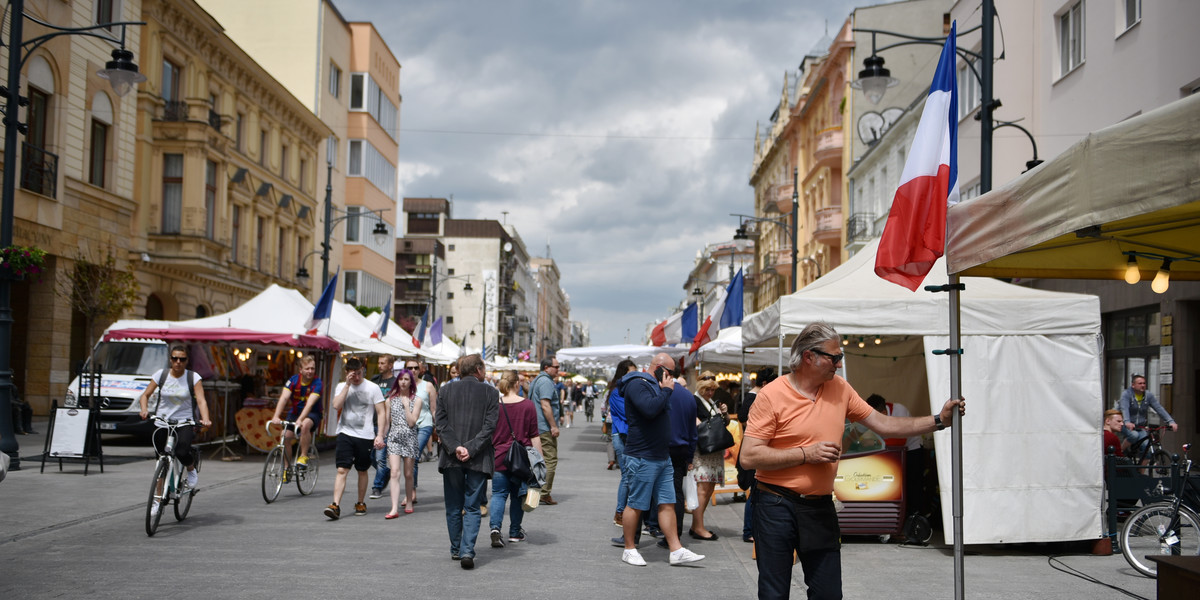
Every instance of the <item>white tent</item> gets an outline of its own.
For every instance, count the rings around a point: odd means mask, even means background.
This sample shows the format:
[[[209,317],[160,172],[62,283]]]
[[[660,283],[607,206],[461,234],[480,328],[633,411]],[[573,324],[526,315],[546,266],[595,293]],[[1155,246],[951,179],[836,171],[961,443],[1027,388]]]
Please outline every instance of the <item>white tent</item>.
[[[741,327],[727,327],[720,330],[716,339],[701,347],[697,354],[697,359],[704,368],[716,368],[740,370],[743,362],[749,371],[762,366],[777,365],[780,353],[778,348],[754,347],[743,350]]]
[[[963,357],[962,388],[969,408],[963,421],[964,501],[964,543],[1036,542],[1089,539],[1101,536],[1102,459],[1098,441],[1103,405],[1101,396],[1099,300],[1095,296],[1041,291],[983,278],[963,278],[961,321]],[[915,415],[929,414],[949,397],[949,360],[930,353],[948,345],[948,301],[944,294],[911,291],[876,277],[873,271],[877,241],[819,280],[743,321],[743,336],[750,345],[780,345],[781,333],[784,347],[809,323],[823,320],[834,326],[849,344],[845,348],[847,378],[863,396],[880,391],[891,401],[906,403]],[[945,532],[952,532],[950,469],[950,431],[935,433]],[[925,284],[946,284],[945,261],[938,261]]]
[[[655,354],[663,352],[677,358],[686,354],[688,350],[687,346],[671,347],[662,347],[646,345],[630,345],[597,346],[564,348],[558,350],[556,356],[560,362],[569,363],[576,369],[589,368],[603,368],[614,367],[623,359],[630,358],[639,365],[647,365]]]

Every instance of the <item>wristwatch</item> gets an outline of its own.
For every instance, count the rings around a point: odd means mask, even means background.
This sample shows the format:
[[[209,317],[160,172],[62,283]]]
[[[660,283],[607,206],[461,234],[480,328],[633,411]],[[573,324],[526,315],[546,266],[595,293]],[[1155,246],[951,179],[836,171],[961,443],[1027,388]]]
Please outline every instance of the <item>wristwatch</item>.
[[[936,430],[940,431],[945,429],[945,426],[942,421],[940,414],[934,414],[933,417]]]

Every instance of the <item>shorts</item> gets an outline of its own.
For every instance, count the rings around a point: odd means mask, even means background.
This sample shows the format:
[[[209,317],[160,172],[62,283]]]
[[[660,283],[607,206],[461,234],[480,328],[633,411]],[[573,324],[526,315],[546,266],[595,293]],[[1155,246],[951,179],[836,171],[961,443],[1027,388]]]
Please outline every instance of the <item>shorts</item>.
[[[674,505],[676,501],[674,487],[672,462],[669,458],[659,460],[634,457],[626,455],[622,474],[627,478],[626,484],[628,489],[627,505],[637,510],[648,511],[652,504],[665,505]]]
[[[314,411],[309,413],[306,418],[312,419],[313,423],[312,431],[315,433],[321,432],[319,427],[322,420],[322,414]],[[298,412],[287,414],[286,420],[296,422],[298,426],[301,425],[298,421],[300,413]]]
[[[348,468],[352,466],[358,471],[363,472],[368,470],[373,463],[372,458],[373,440],[359,438],[342,433],[338,434],[336,443],[335,464],[337,468]]]

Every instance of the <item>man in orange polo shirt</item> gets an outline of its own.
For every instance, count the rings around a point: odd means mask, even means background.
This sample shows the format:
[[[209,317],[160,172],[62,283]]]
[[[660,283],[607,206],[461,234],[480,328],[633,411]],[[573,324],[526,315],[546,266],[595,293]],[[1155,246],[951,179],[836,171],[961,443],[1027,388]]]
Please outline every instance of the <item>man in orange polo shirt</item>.
[[[753,525],[759,575],[759,599],[789,598],[794,551],[799,557],[810,599],[841,599],[840,533],[832,495],[845,419],[860,422],[883,437],[907,437],[939,430],[950,424],[954,408],[965,415],[965,403],[961,400],[948,400],[937,415],[918,417],[895,417],[874,411],[835,370],[844,357],[838,333],[827,323],[815,323],[806,327],[792,344],[789,363],[792,372],[761,389],[751,409],[741,451],[742,467],[757,470],[758,493],[755,497]]]

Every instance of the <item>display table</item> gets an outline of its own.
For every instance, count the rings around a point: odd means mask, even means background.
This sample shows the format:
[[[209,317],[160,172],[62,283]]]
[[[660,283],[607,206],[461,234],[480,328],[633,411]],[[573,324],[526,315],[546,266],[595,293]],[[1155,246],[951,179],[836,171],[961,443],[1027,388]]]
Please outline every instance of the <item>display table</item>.
[[[269,435],[266,429],[266,425],[274,415],[274,399],[266,398],[246,398],[243,403],[243,407],[236,413],[235,418],[239,433],[248,446],[267,453],[279,443],[282,427],[274,428]]]

